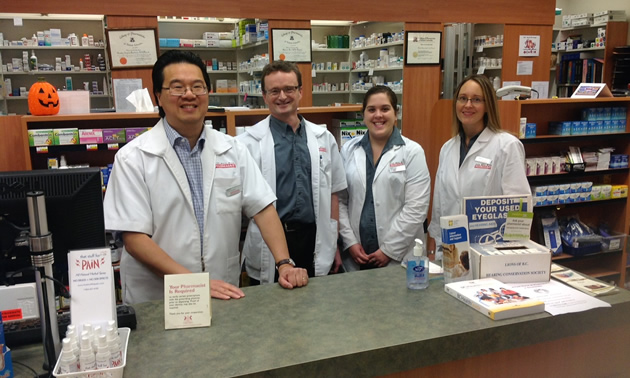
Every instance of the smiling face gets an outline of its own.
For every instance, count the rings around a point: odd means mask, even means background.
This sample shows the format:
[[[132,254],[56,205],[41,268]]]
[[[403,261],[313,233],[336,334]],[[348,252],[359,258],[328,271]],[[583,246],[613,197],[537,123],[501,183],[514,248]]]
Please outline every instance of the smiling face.
[[[293,126],[296,119],[299,102],[302,96],[302,88],[300,87],[288,96],[284,91],[280,91],[276,96],[272,95],[269,91],[295,87],[299,87],[298,78],[294,72],[275,71],[264,77],[265,82],[264,85],[265,92],[263,98],[268,107],[271,114],[276,118],[284,122]]]
[[[456,102],[456,115],[461,123],[466,134],[471,136],[477,134],[482,131],[485,126],[484,117],[486,111],[483,93],[481,86],[477,82],[470,80],[463,84],[455,100]],[[466,98],[465,102],[462,100]]]
[[[372,94],[367,100],[363,116],[364,117],[364,121],[368,129],[370,140],[377,141],[387,141],[392,133],[397,120],[395,109],[386,93],[381,92]]]
[[[174,96],[170,94],[168,89],[161,89],[156,95],[160,106],[163,108],[168,123],[183,136],[187,136],[200,130],[208,107],[208,95],[195,96],[189,89],[183,96]],[[175,63],[165,67],[163,71],[163,88],[168,88],[172,86],[181,86],[191,88],[196,85],[200,84],[205,86],[204,78],[199,67],[189,63]]]

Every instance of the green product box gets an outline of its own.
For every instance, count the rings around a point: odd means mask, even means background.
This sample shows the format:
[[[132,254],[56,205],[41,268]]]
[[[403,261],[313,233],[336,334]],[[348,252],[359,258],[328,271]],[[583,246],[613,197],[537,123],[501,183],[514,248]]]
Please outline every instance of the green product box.
[[[61,129],[53,129],[54,136],[53,143],[55,145],[74,145],[79,144],[79,134],[77,128],[65,128]]]
[[[34,146],[47,146],[52,145],[54,140],[54,136],[53,129],[35,129],[33,130],[28,130],[28,134],[29,146],[33,147]]]

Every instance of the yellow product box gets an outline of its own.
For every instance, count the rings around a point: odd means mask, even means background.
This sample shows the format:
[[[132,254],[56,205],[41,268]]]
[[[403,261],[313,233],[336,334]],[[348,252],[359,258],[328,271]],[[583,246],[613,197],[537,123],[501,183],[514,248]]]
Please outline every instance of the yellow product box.
[[[218,80],[216,80],[216,92],[219,93],[228,93],[228,80],[222,79]]]
[[[611,190],[611,198],[626,198],[628,195],[628,186],[626,185],[612,185]]]
[[[46,146],[53,145],[54,139],[54,134],[53,129],[36,129],[34,130],[28,130],[28,134],[29,146]]]
[[[54,145],[74,145],[79,144],[79,132],[77,128],[65,128],[61,129],[53,129],[54,139]]]

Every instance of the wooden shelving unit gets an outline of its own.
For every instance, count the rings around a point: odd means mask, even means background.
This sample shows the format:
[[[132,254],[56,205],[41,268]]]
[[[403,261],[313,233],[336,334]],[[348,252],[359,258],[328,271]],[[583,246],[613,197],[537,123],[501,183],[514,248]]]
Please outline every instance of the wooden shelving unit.
[[[537,123],[537,137],[530,139],[522,139],[527,157],[538,156],[549,156],[568,150],[568,146],[591,147],[614,147],[617,154],[630,154],[630,98],[600,98],[596,99],[549,99],[518,101],[500,101],[499,106],[503,128],[518,136],[519,121],[520,117],[526,117],[528,123]],[[616,233],[628,235],[630,226],[630,201],[626,198],[598,201],[580,202],[539,207],[534,208],[535,216],[532,239],[541,243],[537,225],[539,212],[554,210],[559,217],[569,215],[578,215],[581,221],[590,225],[595,225],[604,220]],[[576,121],[581,119],[582,108],[621,107],[626,108],[626,133],[571,136],[548,135],[549,121]],[[558,263],[592,276],[615,282],[621,287],[630,277],[627,246],[623,245],[621,250],[576,257],[565,254],[554,258]],[[630,185],[630,170],[626,168],[586,172],[575,174],[560,174],[541,176],[530,176],[529,180],[531,185],[541,185],[591,181],[595,184]]]

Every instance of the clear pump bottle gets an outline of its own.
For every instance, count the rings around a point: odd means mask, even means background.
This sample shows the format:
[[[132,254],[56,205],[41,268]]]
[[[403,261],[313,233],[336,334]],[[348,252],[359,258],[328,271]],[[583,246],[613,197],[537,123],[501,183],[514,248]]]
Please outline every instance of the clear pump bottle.
[[[429,261],[425,254],[422,240],[416,239],[415,241],[416,245],[413,252],[413,257],[410,257],[407,264],[407,285],[408,289],[416,290],[425,289],[429,286]]]

